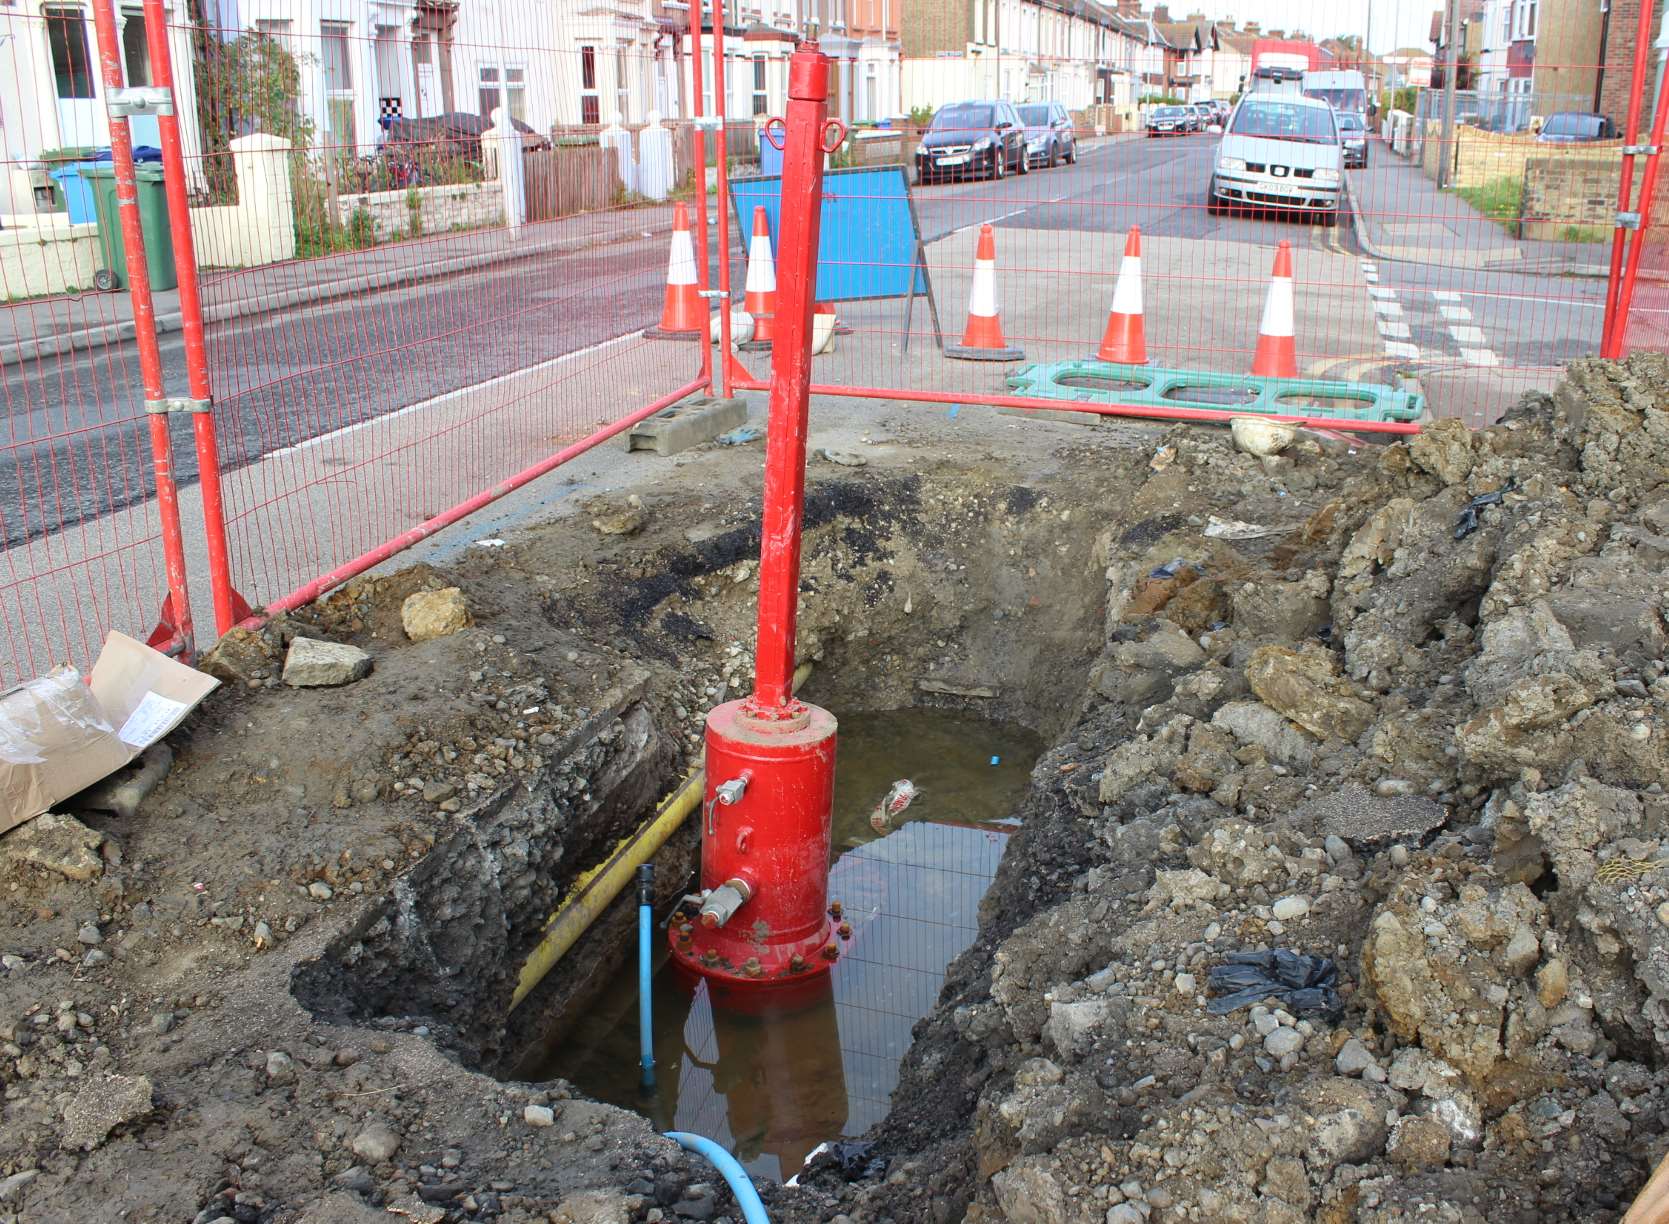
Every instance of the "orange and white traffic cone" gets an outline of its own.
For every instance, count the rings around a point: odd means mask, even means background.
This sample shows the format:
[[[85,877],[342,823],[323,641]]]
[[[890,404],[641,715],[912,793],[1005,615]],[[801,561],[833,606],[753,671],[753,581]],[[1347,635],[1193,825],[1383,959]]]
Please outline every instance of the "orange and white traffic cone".
[[[1294,378],[1299,374],[1296,357],[1294,310],[1294,286],[1290,242],[1282,240],[1278,246],[1261,322],[1251,373],[1255,376]]]
[[[740,351],[766,351],[771,348],[774,337],[774,319],[777,295],[776,277],[767,214],[764,206],[756,206],[753,217],[753,228],[749,246],[744,301],[744,309],[753,319],[753,333],[751,338],[737,345]]]
[[[1129,231],[1116,281],[1109,317],[1097,356],[1100,361],[1143,366],[1148,360],[1145,344],[1145,331],[1139,227],[1132,227]]]
[[[1007,345],[1003,335],[996,289],[995,251],[994,232],[991,225],[983,224],[980,231],[970,294],[969,314],[961,342],[945,346],[945,356],[953,358],[984,361],[1015,361],[1024,359],[1023,350]]]
[[[697,267],[687,206],[681,201],[676,206],[662,313],[658,325],[644,330],[645,338],[662,338],[707,341],[709,333],[709,312],[697,289]]]

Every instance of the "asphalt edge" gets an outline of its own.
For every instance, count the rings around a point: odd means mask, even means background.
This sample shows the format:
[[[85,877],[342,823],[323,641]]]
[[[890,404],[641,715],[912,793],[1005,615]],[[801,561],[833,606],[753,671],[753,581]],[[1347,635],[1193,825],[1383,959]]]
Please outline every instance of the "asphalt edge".
[[[361,293],[447,276],[550,253],[562,254],[607,245],[614,241],[658,237],[673,231],[670,223],[639,230],[626,239],[603,239],[598,241],[556,240],[440,260],[341,279],[314,286],[294,288],[269,295],[241,298],[224,306],[204,308],[205,324],[271,313],[299,305],[327,302]],[[127,320],[0,347],[0,368],[80,350],[128,342],[135,336],[135,324]],[[177,311],[155,316],[155,330],[159,336],[181,330],[182,315]]]

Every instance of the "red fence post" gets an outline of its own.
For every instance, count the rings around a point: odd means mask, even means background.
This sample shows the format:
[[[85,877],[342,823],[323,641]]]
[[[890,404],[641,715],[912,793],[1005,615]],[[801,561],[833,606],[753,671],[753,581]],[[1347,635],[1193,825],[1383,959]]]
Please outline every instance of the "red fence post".
[[[113,0],[95,0],[92,6],[106,105],[111,107],[109,126],[116,200],[125,250],[125,261],[149,430],[168,591],[158,626],[149,639],[151,646],[176,646],[187,658],[195,651],[178,502],[167,416],[170,408],[165,388],[138,203],[130,127],[125,113],[113,106],[126,88]]]
[[[1625,150],[1632,150],[1638,143],[1640,115],[1649,72],[1653,5],[1642,3],[1637,25],[1634,65],[1625,131]],[[1619,224],[1614,230],[1602,328],[1601,357],[1616,357],[1625,325],[1620,323],[1618,307],[1621,295],[1626,230]],[[1634,153],[1626,151],[1623,155],[1617,208],[1619,212],[1628,212],[1633,189]]]
[[[713,46],[716,111],[715,149],[716,169],[718,266],[720,357],[717,363],[721,395],[728,399],[733,393],[733,359],[731,345],[731,251],[729,237],[727,188],[728,178],[727,153],[727,105],[724,50],[724,0],[712,0],[714,28]]]
[[[172,103],[158,115],[163,170],[182,324],[211,589],[217,633],[221,634],[249,615],[249,608],[232,584],[210,378],[208,373],[203,317],[178,120],[166,14],[161,0],[143,0],[144,21],[153,85],[167,91]]]
[[[701,29],[703,4],[699,0],[691,6],[691,62],[693,105],[692,149],[696,192],[696,210],[694,220],[694,237],[697,267],[697,286],[704,309],[710,301],[706,294],[709,287],[709,250],[707,242],[705,140],[703,125],[705,117],[703,59]],[[709,334],[703,334],[699,339],[701,350],[701,373],[708,395],[713,392],[713,357]],[[718,111],[723,112],[721,87],[715,86],[715,95]]]
[[[679,965],[722,983],[778,985],[817,979],[840,954],[827,897],[836,727],[834,715],[792,697],[811,366],[810,339],[827,128],[840,128],[828,120],[829,62],[811,38],[790,59],[782,190],[778,298],[767,438],[754,692],[749,698],[720,705],[709,713],[706,730],[706,779],[702,821],[702,902],[698,918],[676,918],[668,933]]]
[[[1657,182],[1662,160],[1661,148],[1669,118],[1669,73],[1666,73],[1654,106],[1654,116],[1638,208],[1639,220],[1629,244],[1627,263],[1619,282],[1614,303],[1615,315],[1604,338],[1603,357],[1618,359],[1624,355],[1629,318],[1653,212]]]

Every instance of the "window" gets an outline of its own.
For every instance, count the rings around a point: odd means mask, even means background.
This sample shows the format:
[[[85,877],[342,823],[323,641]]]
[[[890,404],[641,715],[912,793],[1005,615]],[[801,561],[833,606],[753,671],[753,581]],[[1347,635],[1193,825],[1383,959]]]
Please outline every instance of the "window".
[[[752,115],[759,116],[767,114],[769,107],[767,87],[767,64],[765,55],[755,55],[752,61]]]
[[[48,8],[44,11],[55,78],[57,97],[61,99],[92,99],[95,95],[85,25],[81,10],[74,8]]]
[[[580,123],[590,125],[600,125],[600,98],[597,91],[596,46],[585,45],[580,48],[580,71],[581,81],[580,104]]]
[[[494,109],[504,106],[513,120],[526,122],[526,88],[525,67],[515,65],[483,64],[479,70],[478,108],[481,116],[490,120]]]
[[[615,66],[615,118],[617,122],[625,123],[631,114],[628,69],[628,56],[626,47],[622,45],[616,47]]]
[[[376,26],[375,31],[374,51],[379,99],[403,99],[404,89],[400,52],[400,28],[391,26]]]
[[[293,27],[291,21],[287,19],[258,19],[255,24],[256,32],[262,36],[274,39],[282,44],[287,44]]]
[[[351,147],[357,143],[355,133],[355,103],[348,23],[322,22],[320,47],[330,133],[337,145]]]
[[[130,86],[146,86],[150,84],[150,68],[145,21],[142,12],[124,11],[121,15],[123,20],[121,34],[126,83]]]

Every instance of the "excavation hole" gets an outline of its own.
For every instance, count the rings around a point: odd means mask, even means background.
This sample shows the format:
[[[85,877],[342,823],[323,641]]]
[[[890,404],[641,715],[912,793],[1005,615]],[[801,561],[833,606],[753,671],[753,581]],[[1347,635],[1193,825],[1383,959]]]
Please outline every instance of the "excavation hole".
[[[956,712],[923,708],[840,716],[830,894],[856,929],[845,954],[829,975],[827,989],[771,1009],[729,1006],[667,964],[663,934],[657,929],[654,993],[657,1091],[645,1096],[639,1088],[636,973],[630,958],[582,1017],[568,1017],[552,1029],[560,1036],[538,1048],[516,1070],[517,1079],[567,1079],[586,1095],[639,1112],[662,1130],[681,1129],[709,1136],[733,1151],[754,1176],[786,1181],[820,1142],[861,1134],[885,1115],[915,1023],[933,1008],[949,962],[976,938],[980,901],[994,876],[1043,742],[1031,731]],[[911,779],[921,793],[883,833],[870,818],[896,779]]]

